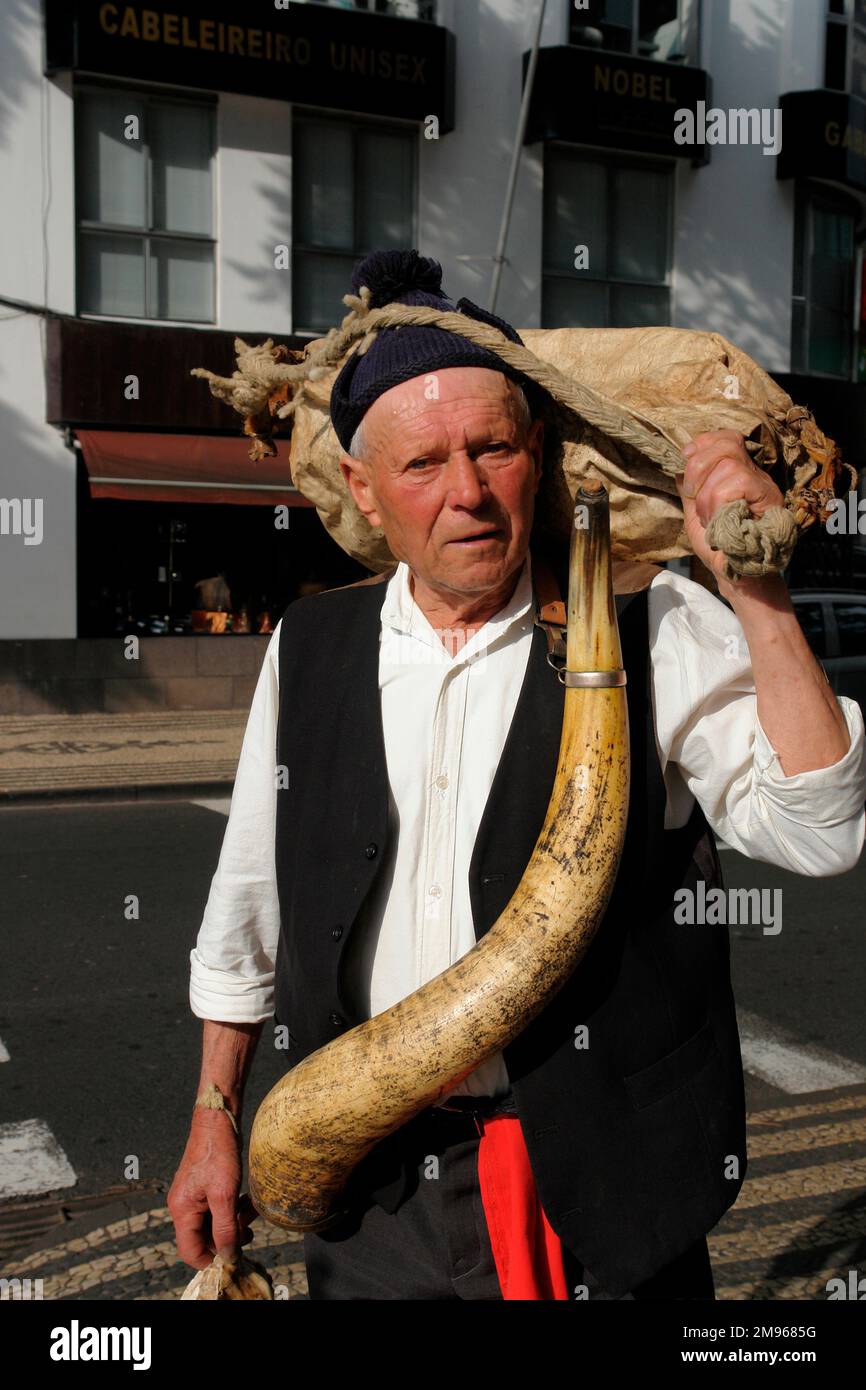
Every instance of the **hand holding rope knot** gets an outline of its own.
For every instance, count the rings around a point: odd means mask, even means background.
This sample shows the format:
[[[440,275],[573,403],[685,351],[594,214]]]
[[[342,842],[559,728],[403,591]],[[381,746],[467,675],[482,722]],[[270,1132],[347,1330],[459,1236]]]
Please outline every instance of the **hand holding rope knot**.
[[[693,551],[716,577],[721,592],[725,592],[725,582],[729,577],[727,556],[717,545],[718,538],[710,526],[713,517],[726,504],[741,503],[744,517],[759,518],[770,508],[781,508],[784,502],[783,495],[765,470],[753,463],[745,446],[745,437],[732,428],[699,433],[682,451],[686,464],[684,473],[676,477],[675,482],[683,505],[686,532]]]

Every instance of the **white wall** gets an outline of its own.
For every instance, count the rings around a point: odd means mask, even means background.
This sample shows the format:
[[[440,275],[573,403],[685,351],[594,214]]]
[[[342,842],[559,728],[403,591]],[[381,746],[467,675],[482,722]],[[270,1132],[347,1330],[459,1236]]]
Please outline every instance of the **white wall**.
[[[291,272],[274,267],[274,247],[291,242],[291,106],[285,102],[221,93],[218,111],[218,152],[216,172],[218,260],[218,327],[237,332],[260,328],[269,333],[291,333]]]
[[[537,1],[517,0],[444,0],[439,17],[457,35],[456,130],[437,141],[422,140],[420,167],[421,252],[441,260],[445,271],[444,286],[452,300],[464,296],[485,307],[489,306],[490,287],[522,92],[522,53],[531,47],[537,20]],[[497,312],[518,327],[539,327],[541,288],[542,198],[542,144],[523,148],[517,188]],[[568,12],[561,0],[548,0],[542,39],[544,46],[565,42]],[[457,261],[461,255],[474,257],[469,261]]]
[[[0,222],[0,293],[67,313],[73,306],[72,171],[72,122],[68,83],[48,83],[41,78],[42,38],[39,0],[3,0],[3,41],[0,45],[0,186],[4,191],[4,210]],[[45,531],[40,545],[25,545],[22,535],[0,535],[0,639],[23,637],[69,637],[75,635],[75,459],[57,431],[45,423],[44,319],[0,305],[0,498],[41,498]]]
[[[673,322],[676,326],[719,331],[755,358],[767,371],[789,371],[793,248],[794,182],[776,180],[776,156],[764,155],[761,146],[719,145],[711,147],[710,164],[695,170],[685,162],[678,170],[674,255]],[[711,106],[722,108],[777,108],[782,93],[823,85],[823,7],[812,0],[706,0],[703,6],[702,65],[711,73]]]

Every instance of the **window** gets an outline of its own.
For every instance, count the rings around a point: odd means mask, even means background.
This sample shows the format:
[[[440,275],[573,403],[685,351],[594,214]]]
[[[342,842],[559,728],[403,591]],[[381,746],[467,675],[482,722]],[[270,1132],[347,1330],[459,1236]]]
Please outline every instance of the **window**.
[[[570,1],[570,42],[577,45],[621,52],[658,61],[695,63],[699,61],[698,38],[699,5],[697,0],[589,0],[579,9]]]
[[[866,0],[827,0],[825,45],[824,85],[828,88],[848,92],[860,98],[866,98]]]
[[[323,332],[345,315],[341,297],[349,290],[353,267],[359,258],[373,249],[404,248],[415,244],[415,176],[417,138],[414,129],[360,122],[350,123],[304,117],[295,121],[293,140],[293,315],[297,332]]]
[[[435,0],[312,0],[312,2],[323,3],[336,8],[361,10],[394,16],[395,17],[435,21]]]
[[[671,320],[669,287],[673,172],[671,162],[596,156],[552,143],[545,149],[542,321],[545,327],[627,327],[665,325]]]
[[[215,320],[212,161],[214,141],[214,104],[94,88],[76,92],[77,299],[79,312],[120,317],[208,322]]]
[[[792,372],[851,378],[854,349],[855,245],[856,205],[846,197],[800,184],[796,193],[791,364]]]

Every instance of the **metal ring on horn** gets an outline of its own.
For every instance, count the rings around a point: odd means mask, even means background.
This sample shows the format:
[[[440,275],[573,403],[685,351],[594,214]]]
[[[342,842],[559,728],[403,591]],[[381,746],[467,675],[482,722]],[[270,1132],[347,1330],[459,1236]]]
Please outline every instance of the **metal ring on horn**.
[[[626,671],[621,668],[616,670],[602,671],[577,671],[558,668],[557,673],[559,681],[568,687],[587,687],[592,688],[621,687],[626,685],[627,681]]]

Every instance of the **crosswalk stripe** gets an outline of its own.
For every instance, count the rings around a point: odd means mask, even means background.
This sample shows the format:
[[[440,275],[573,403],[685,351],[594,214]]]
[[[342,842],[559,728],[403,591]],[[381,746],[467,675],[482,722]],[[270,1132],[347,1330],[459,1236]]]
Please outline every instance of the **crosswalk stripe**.
[[[744,1069],[751,1074],[790,1094],[801,1094],[866,1083],[866,1067],[819,1047],[802,1045],[786,1031],[747,1011],[738,1010],[737,1015]]]
[[[0,1063],[10,1062],[10,1055],[1,1037],[0,1039]]]
[[[78,1179],[66,1155],[47,1124],[39,1118],[0,1125],[0,1200],[23,1195],[38,1195],[75,1185]]]
[[[190,800],[189,804],[224,815],[228,818],[231,802],[231,796],[225,796],[227,797],[194,799]]]

